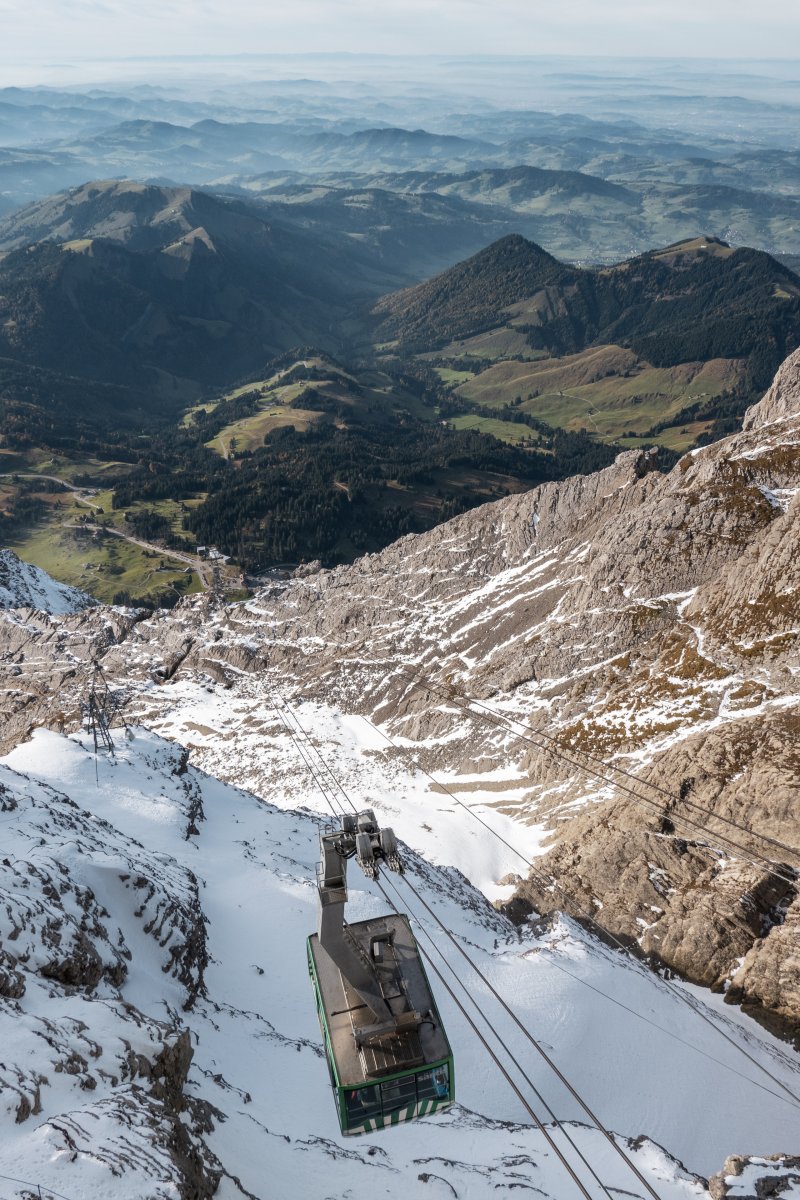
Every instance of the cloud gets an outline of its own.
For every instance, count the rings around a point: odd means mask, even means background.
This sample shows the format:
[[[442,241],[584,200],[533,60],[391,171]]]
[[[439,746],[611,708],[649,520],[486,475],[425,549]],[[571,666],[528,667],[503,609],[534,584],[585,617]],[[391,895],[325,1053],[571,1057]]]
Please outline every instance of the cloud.
[[[2,35],[1,59],[98,56],[317,52],[571,54],[672,55],[721,57],[786,56],[786,48],[800,44],[800,6],[789,0],[679,0],[527,0],[381,0],[294,0],[290,2],[235,0],[70,0],[0,0]]]

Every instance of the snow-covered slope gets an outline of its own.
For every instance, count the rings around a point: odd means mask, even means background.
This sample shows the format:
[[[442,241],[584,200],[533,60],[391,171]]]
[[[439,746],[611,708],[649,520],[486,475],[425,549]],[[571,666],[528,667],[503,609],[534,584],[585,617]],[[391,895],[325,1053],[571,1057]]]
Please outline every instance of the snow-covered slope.
[[[0,762],[0,827],[3,843],[0,919],[0,1175],[5,1195],[21,1197],[38,1184],[72,1200],[156,1200],[179,1197],[349,1197],[482,1197],[528,1190],[558,1200],[575,1195],[575,1187],[441,987],[436,994],[454,1047],[459,1105],[449,1114],[371,1138],[340,1140],[305,965],[305,936],[314,928],[318,820],[309,811],[282,810],[194,770],[179,747],[139,729],[129,738],[119,731],[117,756],[94,758],[87,741],[41,731]],[[735,1145],[768,1156],[795,1138],[798,1112],[779,1088],[794,1076],[783,1049],[707,994],[694,1012],[647,975],[564,919],[537,932],[517,930],[454,870],[408,852],[409,877],[623,1145],[663,1200],[707,1196],[706,1187],[690,1173],[711,1174]],[[641,1186],[524,1040],[424,914],[422,922],[516,1054],[612,1194],[641,1194]],[[376,913],[384,904],[373,886],[352,871],[350,882],[355,917]],[[773,1085],[703,1021],[709,1005],[732,1039],[770,1067]],[[419,901],[395,878],[405,907],[414,912]],[[684,1159],[684,1170],[656,1141]],[[280,780],[282,747],[273,765]]]
[[[8,549],[0,549],[0,609],[35,608],[51,614],[75,613],[93,605],[95,601],[91,597],[77,589],[56,582],[44,571],[19,559],[15,553]]]
[[[109,681],[127,690],[129,716],[193,745],[196,763],[269,798],[274,782],[260,764],[259,741],[283,735],[268,702],[270,686],[328,706],[331,715],[362,713],[396,741],[375,752],[386,764],[410,751],[437,780],[424,784],[434,807],[442,779],[466,804],[480,800],[538,833],[545,867],[573,896],[571,911],[597,912],[613,935],[631,939],[691,979],[739,998],[764,1020],[800,1036],[800,889],[789,875],[777,891],[759,859],[779,841],[790,869],[800,868],[800,794],[796,759],[800,711],[800,351],[787,362],[742,432],[683,457],[668,475],[654,470],[652,457],[631,451],[597,474],[550,484],[481,508],[348,566],[273,584],[237,606],[199,597],[152,617],[101,610],[75,617],[0,618],[0,743],[8,747],[39,724],[76,728],[92,659],[100,656]],[[548,912],[554,900],[518,862],[520,902]],[[463,702],[473,696],[515,723],[500,729]],[[216,693],[213,721],[203,717],[207,687]],[[624,788],[620,768],[636,777],[637,796]],[[598,779],[596,758],[612,766]],[[743,827],[730,846],[731,821]]]
[[[43,1115],[101,1103],[112,1153],[120,1152],[128,1102],[155,1104],[148,1154],[129,1153],[125,1177],[138,1196],[139,1170],[164,1172],[181,1144],[184,1178],[212,1179],[225,1168],[258,1197],[264,1193],[264,1162],[276,1163],[275,1194],[292,1178],[308,1178],[320,1196],[353,1194],[378,1170],[388,1196],[438,1186],[441,1195],[485,1196],[489,1171],[531,1171],[526,1183],[560,1199],[569,1195],[538,1135],[508,1127],[524,1113],[463,1029],[457,1040],[459,1098],[468,1110],[368,1147],[337,1141],[313,1024],[290,954],[313,924],[314,817],[327,811],[298,756],[284,699],[359,804],[373,804],[418,855],[419,885],[457,933],[478,946],[487,971],[603,1118],[620,1136],[653,1138],[697,1173],[710,1174],[730,1155],[768,1156],[797,1150],[797,1112],[778,1080],[798,1096],[797,1056],[759,1031],[732,999],[773,1029],[800,1031],[800,927],[799,846],[800,352],[738,434],[685,457],[666,476],[636,452],[594,476],[555,483],[497,502],[348,567],[276,583],[236,606],[199,596],[156,615],[103,608],[61,617],[34,610],[0,613],[0,740],[12,766],[63,790],[90,814],[63,843],[64,816],[45,807],[30,830],[17,808],[0,816],[2,835],[24,839],[12,853],[37,864],[35,875],[14,875],[4,951],[20,940],[38,971],[20,1000],[19,964],[3,967],[7,1002],[21,1005],[11,1029],[34,1031],[8,1069],[29,1091],[10,1102],[9,1119],[32,1110],[8,1143],[23,1163],[50,1161],[23,1142]],[[137,1024],[135,1038],[115,1025],[103,1043],[103,1073],[80,1089],[81,1060],[40,1069],[43,1113],[36,1113],[35,1052],[54,1005]],[[97,658],[128,719],[145,729],[94,782],[94,762],[78,744],[40,729],[77,730]],[[686,988],[735,1045],[639,965],[612,953],[557,913],[580,911],[714,993]],[[57,944],[47,914],[60,898],[75,920],[60,940],[78,965],[51,969],[45,951]],[[70,874],[94,886],[105,845],[127,883],[88,895]],[[764,866],[762,833],[787,846],[779,879]],[[208,939],[207,993],[183,1014],[204,962],[203,931]],[[488,724],[463,701],[474,696],[513,723]],[[62,993],[74,970],[94,980],[95,993]],[[134,878],[155,883],[145,909],[131,903]],[[547,1093],[560,1116],[583,1119],[565,1095]],[[485,899],[509,901],[518,928],[487,907]],[[499,1014],[510,1044],[529,1057],[530,1049]],[[707,810],[699,826],[687,824],[687,799]],[[592,776],[587,752],[603,759],[612,777]],[[555,914],[552,927],[524,919],[531,909]],[[362,884],[355,909],[365,912],[377,898]],[[349,1163],[342,1191],[323,1181]],[[192,1029],[193,1062],[190,1069],[182,1024]],[[526,874],[530,858],[556,882]],[[198,767],[252,794],[200,776]],[[441,996],[450,1027],[460,1019]],[[191,812],[201,797],[207,821]]]

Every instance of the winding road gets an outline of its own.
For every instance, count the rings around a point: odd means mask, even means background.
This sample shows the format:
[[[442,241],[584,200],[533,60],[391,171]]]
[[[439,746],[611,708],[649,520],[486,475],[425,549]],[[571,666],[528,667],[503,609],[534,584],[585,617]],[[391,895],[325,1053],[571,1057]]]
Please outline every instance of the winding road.
[[[65,522],[63,528],[82,529],[94,532],[110,534],[146,550],[183,563],[191,567],[197,575],[202,587],[207,591],[211,588],[213,580],[213,571],[199,556],[161,546],[136,537],[112,526],[104,526],[88,522]],[[42,480],[58,484],[74,494],[77,501],[96,511],[103,511],[87,497],[97,495],[96,489],[81,487],[59,477],[40,473],[20,472],[0,473],[0,479],[8,478]]]

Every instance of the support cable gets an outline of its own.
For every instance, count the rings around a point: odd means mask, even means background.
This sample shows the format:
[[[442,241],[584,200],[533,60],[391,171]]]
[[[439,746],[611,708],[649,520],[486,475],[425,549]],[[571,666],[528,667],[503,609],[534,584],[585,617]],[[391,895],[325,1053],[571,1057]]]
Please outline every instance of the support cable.
[[[530,730],[530,734],[516,733],[508,722],[514,720],[496,713],[481,702],[458,696],[429,680],[415,678],[400,671],[398,675],[419,690],[428,690],[443,696],[448,702],[457,704],[459,711],[478,720],[483,720],[507,732],[516,740],[524,741],[552,755],[587,775],[628,794],[641,803],[649,805],[663,814],[663,804],[642,795],[627,785],[609,778],[598,769],[585,765],[558,748],[557,738],[537,730]],[[748,849],[725,834],[714,832],[690,818],[670,810],[668,819],[679,822],[703,833],[713,846],[714,840],[723,842],[742,853],[746,861],[765,870],[772,876],[793,887],[797,885],[797,874],[791,876],[781,873],[781,866]],[[621,770],[581,750],[569,752],[579,753],[596,762],[600,762],[608,772]],[[800,855],[799,851],[779,843],[781,847]],[[481,713],[472,712],[471,703],[482,709]],[[667,793],[673,802],[680,802],[680,797]],[[641,785],[651,786],[634,776],[630,776]],[[751,834],[750,830],[737,825],[743,832]],[[535,739],[540,737],[545,739],[545,745]],[[789,863],[785,865],[791,870],[796,871]],[[703,810],[715,817],[711,810]]]
[[[289,734],[293,742],[300,753],[301,757],[310,771],[325,801],[328,805],[335,820],[340,815],[327,791],[306,759],[296,742],[291,730],[283,716],[282,712],[274,698],[275,694],[271,688],[268,689],[273,697],[269,702],[280,723]]]
[[[410,882],[405,881],[449,939],[468,961],[477,975],[512,1017],[523,1032],[590,1118],[597,1129],[602,1133],[647,1190],[654,1200],[660,1200],[659,1196],[610,1133],[586,1104],[565,1077],[522,1024],[493,986],[439,918],[427,904]],[[288,714],[300,734],[305,738],[335,786],[354,812],[359,811],[354,802],[317,747],[313,746],[308,734],[284,699],[276,692],[282,702],[284,711]],[[495,1035],[523,1076],[527,1078],[521,1066],[501,1040],[488,1018],[482,1014]],[[457,974],[450,964],[444,959],[454,978],[458,979]],[[314,768],[309,767],[320,788],[319,777]],[[290,730],[290,735],[300,751],[297,740]],[[384,891],[385,898],[390,902]]]
[[[654,977],[676,998],[690,1007],[694,1013],[713,1029],[786,1094],[794,1107],[800,1106],[800,1097],[778,1079],[740,1044],[724,1030],[690,997],[633,954],[628,946],[611,931],[600,925],[589,911],[567,892],[553,876],[543,874],[531,859],[509,842],[471,807],[444,784],[437,780],[406,748],[401,746],[386,732],[367,718],[362,718],[393,747],[406,756],[436,787],[441,789],[496,838],[526,864],[541,885],[548,888],[555,888],[563,897],[599,936],[610,939],[638,969],[650,977]],[[785,1100],[774,1092],[723,1063],[718,1063],[778,1099]],[[605,997],[617,1003],[612,997]],[[696,1048],[698,1053],[706,1053]],[[639,1014],[642,1020],[648,1019]],[[589,987],[593,986],[582,980]]]

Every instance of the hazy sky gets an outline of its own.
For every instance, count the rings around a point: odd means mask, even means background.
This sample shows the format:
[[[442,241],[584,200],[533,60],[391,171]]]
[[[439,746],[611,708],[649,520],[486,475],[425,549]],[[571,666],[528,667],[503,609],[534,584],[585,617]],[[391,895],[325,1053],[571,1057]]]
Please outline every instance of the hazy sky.
[[[5,73],[0,85],[32,60],[69,67],[77,59],[131,55],[170,55],[343,51],[405,54],[412,53],[610,54],[718,57],[800,57],[800,4],[795,0],[545,0],[121,0],[0,0],[0,63]]]

